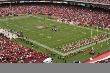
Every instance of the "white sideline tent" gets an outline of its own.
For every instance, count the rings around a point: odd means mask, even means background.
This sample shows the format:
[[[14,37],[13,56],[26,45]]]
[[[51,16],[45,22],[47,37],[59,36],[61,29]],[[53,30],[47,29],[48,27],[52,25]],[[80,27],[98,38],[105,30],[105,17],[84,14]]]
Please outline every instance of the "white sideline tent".
[[[43,61],[43,62],[49,64],[47,63],[52,63],[52,58],[48,58]]]

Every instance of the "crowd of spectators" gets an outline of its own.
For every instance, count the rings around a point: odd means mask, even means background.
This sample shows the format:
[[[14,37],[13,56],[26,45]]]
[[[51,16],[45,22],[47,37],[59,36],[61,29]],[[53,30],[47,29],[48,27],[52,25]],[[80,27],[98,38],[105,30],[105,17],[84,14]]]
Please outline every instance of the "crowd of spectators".
[[[75,0],[78,1],[89,2],[100,3],[110,4],[110,0]]]
[[[19,45],[13,41],[12,41],[6,37],[2,34],[0,34],[0,63],[43,63],[44,60],[48,58],[48,56],[44,54],[43,54],[40,52],[38,52],[29,48],[27,48],[21,45]]]
[[[0,7],[0,16],[6,16],[12,14],[16,15],[23,14],[28,14],[30,13],[35,15],[40,14],[50,15],[57,18],[60,21],[73,24],[84,25],[96,25],[100,27],[110,27],[110,14],[109,12],[105,12],[101,10],[95,10],[79,7],[75,6],[59,5],[28,5],[30,6],[26,5],[22,5],[24,6],[14,6],[10,7],[12,6],[6,7],[8,6],[4,7]]]
[[[75,6],[61,5],[48,5],[42,4],[44,5],[22,5],[8,6],[0,7],[0,16],[17,15],[31,14],[36,15],[41,14],[48,15],[54,17],[58,20],[62,22],[71,23],[71,24],[84,25],[90,25],[90,26],[92,25],[102,27],[106,27],[110,26],[110,14],[109,12],[105,12],[101,10],[96,10],[85,8]],[[7,63],[11,63],[9,62],[16,63],[39,63],[41,62],[46,58],[48,57],[38,52],[36,52],[31,49],[26,48],[21,45],[16,44],[15,42],[11,41],[7,38],[3,36],[0,36],[0,62]],[[72,43],[69,47],[69,50],[68,48],[64,49],[63,48],[64,52],[67,52],[71,50],[72,49],[80,47],[81,46],[83,45],[78,46],[78,42],[75,48]],[[88,39],[86,40],[80,41],[80,44],[86,45],[94,41],[95,40],[88,42],[88,41],[92,39]],[[106,38],[108,36],[106,35],[101,35],[96,37],[97,40],[95,42],[98,40],[102,40]],[[71,47],[72,46],[72,47],[71,49]]]
[[[110,4],[110,0],[73,0],[76,1],[87,2],[100,3]],[[50,0],[14,0],[17,1],[52,1]],[[65,1],[63,0],[52,0],[55,1]],[[10,1],[12,0],[8,0]],[[70,1],[71,1],[72,0],[70,0]]]

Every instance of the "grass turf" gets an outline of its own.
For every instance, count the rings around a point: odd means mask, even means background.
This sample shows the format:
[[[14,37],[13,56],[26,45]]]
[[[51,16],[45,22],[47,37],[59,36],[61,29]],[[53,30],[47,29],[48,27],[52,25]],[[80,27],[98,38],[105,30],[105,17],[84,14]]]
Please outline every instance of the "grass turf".
[[[25,36],[26,37],[27,37],[38,42],[39,42],[52,48],[54,48],[68,43],[77,41],[82,40],[82,39],[91,37],[91,30],[89,29],[82,28],[70,25],[65,25],[67,24],[57,22],[50,20],[47,19],[49,18],[42,17],[38,16],[40,17],[29,17],[18,19],[11,19],[10,21],[10,19],[6,21],[0,21],[1,25],[0,23],[0,27],[8,28],[9,29],[13,29],[17,31],[22,31]],[[47,25],[48,27],[49,28],[41,29],[35,28],[40,25]],[[54,26],[58,26],[56,27],[60,30],[58,32],[54,32],[51,30],[53,27]],[[102,32],[98,32],[94,30],[92,30],[93,32],[93,36],[101,33]]]
[[[91,37],[91,28],[80,27],[69,25],[66,24],[53,21],[44,16],[36,16],[38,17],[31,16],[25,17],[27,16],[25,16],[16,17],[19,19],[10,19],[15,17],[9,17],[8,16],[7,21],[5,17],[3,18],[1,18],[0,23],[0,27],[6,28],[9,29],[13,29],[17,31],[22,31],[24,35],[24,36],[41,43],[48,46],[52,48],[57,48],[55,47],[61,46],[68,43],[77,41],[87,38]],[[33,49],[46,53],[50,56],[55,59],[54,62],[57,63],[72,62],[74,60],[80,60],[82,61],[92,56],[87,53],[84,54],[80,53],[78,54],[73,56],[72,54],[72,56],[68,55],[69,56],[64,58],[60,57],[59,59],[59,55],[55,53],[49,51],[42,47],[36,46],[34,47],[33,48]],[[94,48],[98,54],[99,53],[100,53],[106,50],[108,50],[109,45],[107,45],[107,42],[102,42],[104,43],[101,43],[97,45],[95,45],[91,47],[88,48],[90,48],[94,47]],[[21,41],[19,39],[15,40],[15,41],[24,45],[28,47],[32,48],[32,46],[28,44],[24,43],[26,42]],[[93,33],[93,37],[94,36],[98,34],[101,34],[102,32],[102,30],[99,30],[97,33],[96,29],[92,28]],[[54,27],[52,26],[57,26],[58,29],[61,29],[57,32],[53,32],[51,29]],[[35,27],[40,25],[43,26],[45,25],[48,26],[48,27],[44,29],[39,29]],[[58,48],[57,50],[59,50]],[[102,45],[104,46],[101,46]]]

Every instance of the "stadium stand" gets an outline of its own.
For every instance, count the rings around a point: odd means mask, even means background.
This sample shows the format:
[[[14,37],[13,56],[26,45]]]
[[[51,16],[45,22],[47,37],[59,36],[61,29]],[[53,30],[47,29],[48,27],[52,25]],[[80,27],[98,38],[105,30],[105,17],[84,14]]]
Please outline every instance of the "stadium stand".
[[[2,34],[0,34],[0,63],[41,63],[45,62],[46,63],[50,63],[50,58],[48,58],[48,56],[39,52],[36,51],[29,48],[27,48],[21,45],[19,45],[13,41],[12,41],[6,37]]]
[[[50,15],[55,17],[59,20],[63,22],[75,24],[80,25],[88,25],[92,26],[93,25],[101,27],[109,27],[110,25],[110,14],[109,12],[105,12],[101,10],[95,10],[84,8],[73,6],[65,6],[61,5],[63,6],[57,5],[34,5],[26,6],[28,5],[24,5],[22,6],[14,6],[10,7],[4,6],[6,7],[0,7],[0,16],[6,16],[10,14],[17,14],[15,15],[24,14],[31,13],[35,15],[36,15],[40,13],[47,15]]]
[[[98,9],[91,9],[77,6],[65,5],[49,4],[40,4],[36,5],[32,4],[33,5],[19,5],[1,6],[0,9],[0,16],[2,17],[12,15],[18,15],[31,14],[36,15],[41,14],[50,16],[54,17],[59,21],[64,22],[69,24],[73,24],[85,26],[97,26],[103,28],[109,28],[110,26],[110,13],[109,11],[105,11]],[[48,56],[41,53],[33,50],[29,48],[27,48],[12,41],[2,34],[0,34],[0,62],[3,63],[41,63],[49,61],[46,59],[49,59]],[[62,49],[65,52],[72,51],[70,50],[78,48],[82,45],[76,45],[79,43],[81,43],[83,45],[88,45],[88,43],[94,42],[93,39],[87,39],[88,40],[83,40],[79,42],[77,42],[77,44],[73,44],[65,45],[67,46]],[[105,34],[96,37],[95,42],[98,40],[102,40],[108,37],[106,36],[108,35],[103,35]],[[99,2],[100,4],[101,0],[92,0],[92,2]],[[109,0],[105,1],[106,0],[101,1],[104,3],[110,3]],[[109,62],[110,60],[108,59],[106,59],[106,62]],[[84,0],[82,1],[86,1],[90,2],[90,0]],[[105,62],[105,60],[100,60],[103,61]],[[98,63],[101,61],[97,61]],[[72,49],[71,47],[72,45]]]
[[[97,3],[95,4],[99,3],[102,4],[100,3],[105,4],[110,4],[110,0],[64,0],[67,1],[72,1],[79,2],[92,3]]]
[[[80,0],[83,1],[88,2],[92,2],[101,3],[110,4],[110,0]]]

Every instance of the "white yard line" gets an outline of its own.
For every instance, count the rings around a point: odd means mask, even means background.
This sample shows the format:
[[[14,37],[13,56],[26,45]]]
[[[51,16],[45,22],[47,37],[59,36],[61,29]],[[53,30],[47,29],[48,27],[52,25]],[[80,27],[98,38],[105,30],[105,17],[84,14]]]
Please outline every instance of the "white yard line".
[[[15,16],[17,17],[13,17],[0,19],[0,21],[4,21],[13,20],[24,18],[31,17],[29,16]]]
[[[96,45],[96,43],[91,44],[80,48],[66,53],[63,53],[58,51],[53,48],[51,48],[45,45],[40,43],[33,40],[24,38],[24,39],[29,41],[37,45],[47,49],[60,55],[65,56],[70,55],[68,54],[74,53],[81,50],[85,49],[94,45]],[[109,38],[102,40],[97,43],[99,43],[109,40],[110,38]]]
[[[81,28],[91,30],[91,28],[79,26],[75,24],[70,24],[68,25],[79,27],[77,28]],[[58,21],[51,19],[46,18],[49,20],[56,21],[56,22],[68,24],[68,23]],[[110,31],[109,33],[105,31],[100,30],[97,32],[101,32],[110,34]],[[41,18],[43,17],[37,16],[32,16],[35,17]],[[97,29],[93,29],[92,27],[93,31],[97,31]]]
[[[61,21],[53,20],[53,21],[55,21],[60,23],[64,23],[72,26],[75,26],[79,28],[79,27],[84,29],[88,29],[89,30],[93,29],[93,31],[97,31],[97,29],[89,28],[88,27],[82,27],[82,26],[79,26],[75,24],[69,24],[70,23],[60,22]],[[99,30],[98,32],[103,32],[103,33],[107,33],[110,34],[110,32],[109,33],[107,32]],[[52,20],[52,19],[51,19]]]
[[[65,56],[78,51],[81,50],[83,50],[84,49],[92,46],[96,44],[95,43],[82,47],[76,50],[71,51],[66,53],[63,53],[58,51],[53,48],[51,48],[45,45],[33,40],[24,38],[24,39],[34,43],[35,44],[36,44],[51,51],[63,56]],[[5,21],[17,19],[26,18],[31,16],[21,16],[19,17],[14,17],[10,18],[0,19],[0,21]],[[75,25],[72,25],[78,27],[85,29],[83,28],[91,30],[91,28],[83,27]],[[98,42],[99,43],[109,40],[110,38],[106,39],[105,39]],[[107,33],[110,34],[110,33],[104,31],[100,31],[99,29],[99,32]],[[24,28],[26,29],[24,30],[30,30],[28,29]],[[37,16],[32,16],[35,17],[39,17]],[[98,31],[96,30],[94,29],[94,31]],[[40,16],[39,18],[41,18]],[[61,23],[62,23],[62,22],[61,21]]]
[[[85,46],[75,50],[65,53],[64,56],[68,55],[75,52],[79,51],[92,46],[96,45],[96,43],[92,43],[92,44]],[[102,40],[97,43],[101,43],[110,39],[110,38],[108,38],[103,40]]]
[[[24,39],[29,41],[42,47],[47,49],[60,55],[64,56],[64,54],[56,50],[54,50],[54,49],[49,47],[45,45],[40,43],[33,40],[24,38]]]
[[[29,15],[26,15],[26,16],[16,16],[16,17],[11,17],[11,18],[4,18],[4,19],[0,19],[0,21],[16,20],[15,19],[27,18],[27,17],[31,17]],[[84,29],[88,29],[91,30],[91,28],[88,28],[88,27],[82,27],[74,24],[73,25],[72,24],[69,24],[69,25],[76,26],[76,27],[79,27]],[[110,34],[110,33],[103,31],[99,30],[99,32],[107,33]],[[34,16],[33,14],[32,17],[43,18],[39,16]],[[53,19],[48,19],[53,21],[56,21],[56,20],[53,20]],[[97,29],[93,29],[93,31],[97,31]],[[59,22],[59,23],[64,23],[64,22]],[[65,23],[66,25],[67,23]],[[58,22],[58,21],[57,21]]]

